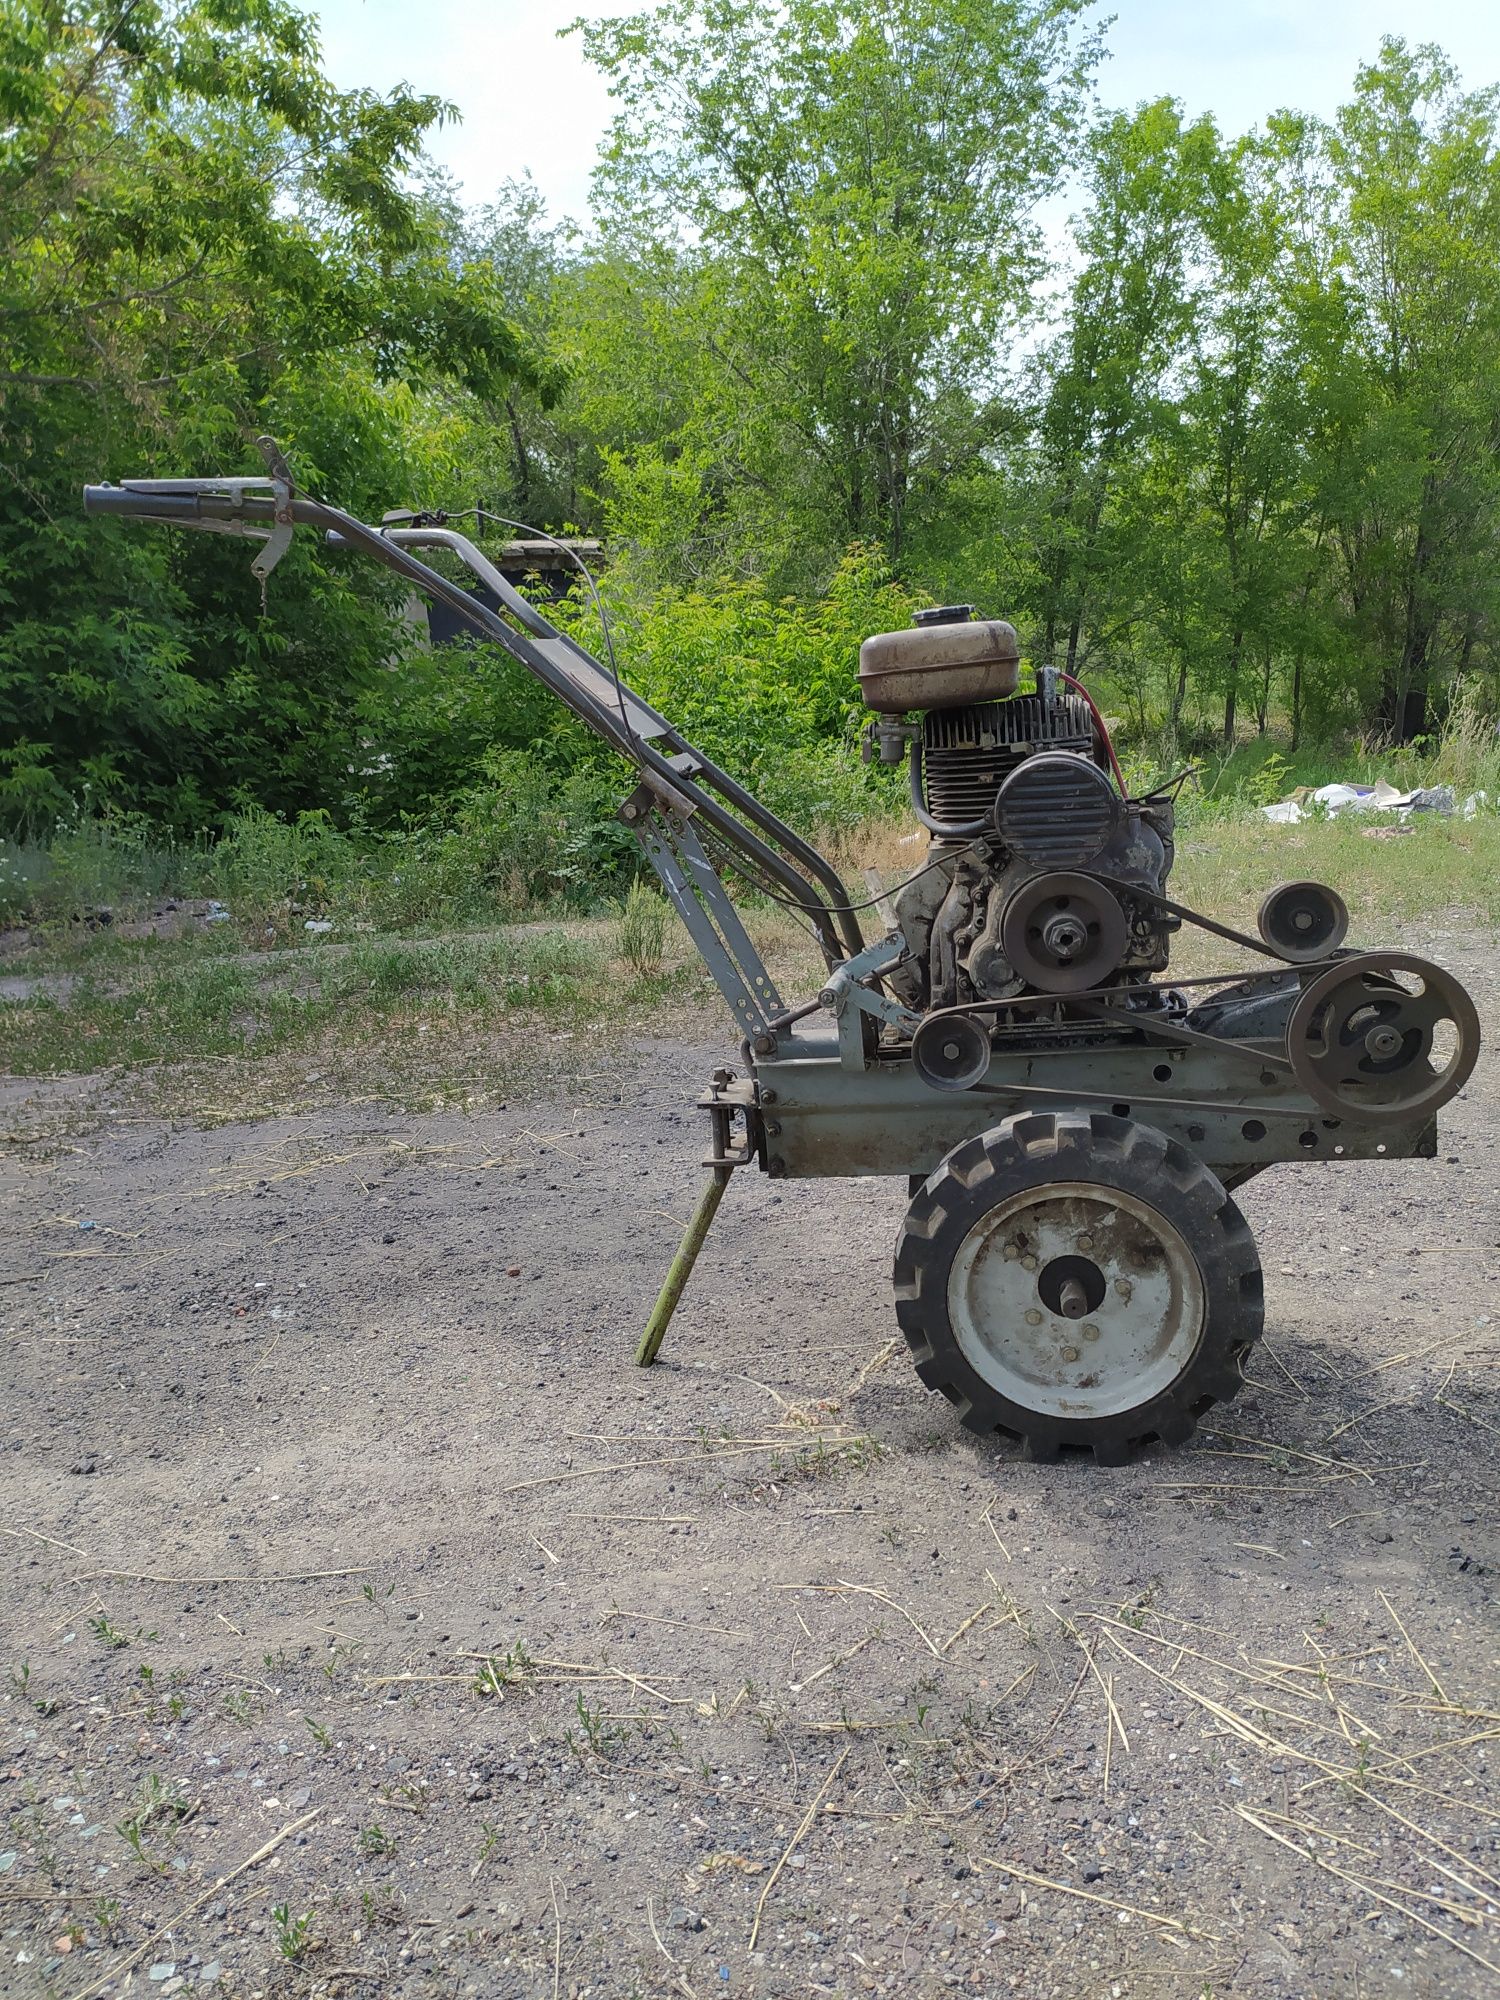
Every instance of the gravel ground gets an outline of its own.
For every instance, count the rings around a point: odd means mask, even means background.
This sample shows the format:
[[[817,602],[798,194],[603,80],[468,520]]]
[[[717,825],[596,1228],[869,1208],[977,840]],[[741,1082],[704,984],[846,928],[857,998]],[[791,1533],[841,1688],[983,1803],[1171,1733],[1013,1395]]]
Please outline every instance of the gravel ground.
[[[615,1094],[413,1119],[373,1104],[203,1131],[94,1107],[62,1138],[79,1096],[19,1084],[0,1097],[4,1412],[0,1477],[0,1994],[412,1995],[1015,1994],[1026,1996],[1480,1996],[1500,1979],[1500,1702],[1495,1457],[1500,1428],[1500,1066],[1491,1054],[1444,1120],[1444,1157],[1426,1164],[1275,1167],[1241,1193],[1267,1265],[1267,1331],[1250,1387],[1192,1447],[1117,1470],[1033,1466],[960,1430],[894,1347],[887,1267],[902,1200],[893,1183],[776,1184],[738,1175],[656,1372],[636,1373],[628,1357],[696,1187],[705,1135],[687,1103],[720,1049],[661,1042],[632,1052]],[[1441,945],[1496,1029],[1493,952]]]

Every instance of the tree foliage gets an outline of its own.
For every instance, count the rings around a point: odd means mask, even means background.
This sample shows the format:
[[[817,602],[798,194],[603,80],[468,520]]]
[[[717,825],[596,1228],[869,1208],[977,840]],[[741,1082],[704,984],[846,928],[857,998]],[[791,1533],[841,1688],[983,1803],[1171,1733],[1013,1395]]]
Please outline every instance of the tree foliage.
[[[1101,45],[1079,0],[686,0],[572,28],[616,99],[586,222],[556,223],[524,180],[468,212],[421,152],[448,107],[415,92],[339,92],[323,72],[313,25],[293,0],[0,0],[0,813],[12,823],[109,802],[195,827],[243,804],[389,822],[519,802],[530,780],[604,787],[594,749],[501,658],[427,654],[405,642],[388,586],[300,539],[263,605],[239,546],[82,521],[78,487],[129,473],[254,470],[257,433],[281,437],[306,483],[371,516],[396,503],[474,507],[608,538],[607,592],[633,675],[719,755],[810,812],[838,812],[858,637],[924,598],[971,599],[1019,624],[1030,652],[1092,676],[1139,732],[1231,744],[1250,729],[1421,737],[1454,697],[1496,708],[1500,503],[1500,94],[1466,90],[1439,51],[1384,40],[1329,123],[1277,108],[1250,134],[1228,134],[1169,98],[1114,110],[1091,98]]]

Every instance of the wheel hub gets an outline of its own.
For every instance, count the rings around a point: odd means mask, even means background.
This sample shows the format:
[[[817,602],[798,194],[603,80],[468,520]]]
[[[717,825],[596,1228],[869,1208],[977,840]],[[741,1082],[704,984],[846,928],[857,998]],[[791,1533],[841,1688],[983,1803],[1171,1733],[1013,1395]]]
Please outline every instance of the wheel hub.
[[[955,1337],[970,1365],[1002,1396],[1039,1414],[1060,1418],[1102,1418],[1144,1405],[1166,1390],[1187,1367],[1203,1333],[1206,1295],[1198,1265],[1181,1233],[1145,1200],[1124,1191],[1092,1182],[1050,1184],[1003,1200],[978,1220],[960,1245],[948,1278],[948,1310]]]

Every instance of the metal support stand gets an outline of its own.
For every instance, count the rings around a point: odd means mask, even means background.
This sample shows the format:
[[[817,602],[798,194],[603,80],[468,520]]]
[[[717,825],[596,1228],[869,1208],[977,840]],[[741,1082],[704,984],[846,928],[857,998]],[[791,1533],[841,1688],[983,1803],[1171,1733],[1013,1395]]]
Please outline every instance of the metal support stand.
[[[666,1331],[693,1269],[730,1178],[731,1167],[713,1166],[709,1179],[700,1196],[635,1353],[635,1364],[642,1367],[651,1366],[656,1360]]]

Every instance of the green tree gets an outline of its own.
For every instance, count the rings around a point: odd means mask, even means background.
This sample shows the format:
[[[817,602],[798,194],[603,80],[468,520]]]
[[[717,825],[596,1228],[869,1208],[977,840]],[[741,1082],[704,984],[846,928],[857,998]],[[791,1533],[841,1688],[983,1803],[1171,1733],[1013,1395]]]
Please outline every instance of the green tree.
[[[1089,202],[1075,233],[1082,262],[1071,288],[1066,326],[1042,354],[1036,509],[1042,587],[1036,614],[1043,655],[1077,672],[1091,647],[1110,657],[1125,645],[1151,607],[1141,586],[1150,573],[1155,517],[1144,501],[1154,459],[1177,426],[1172,373],[1185,354],[1197,301],[1192,275],[1210,178],[1218,163],[1218,138],[1211,119],[1185,125],[1179,105],[1165,98],[1107,118],[1088,136],[1085,173]]]
[[[379,511],[411,456],[442,464],[453,437],[439,416],[416,410],[403,384],[455,383],[486,396],[533,365],[489,268],[456,258],[441,205],[411,187],[423,134],[445,110],[433,97],[336,92],[321,71],[311,22],[284,0],[5,0],[0,7],[0,459],[8,474],[0,501],[0,806],[13,818],[62,811],[81,789],[192,820],[241,793],[277,805],[329,797],[359,769],[350,692],[380,673],[393,645],[384,596],[357,598],[337,585],[338,561],[300,545],[265,616],[236,554],[82,522],[78,489],[87,479],[154,470],[254,470],[246,442],[267,427],[288,437],[305,475]]]
[[[1500,417],[1500,90],[1465,93],[1441,52],[1389,38],[1374,63],[1360,68],[1352,101],[1339,112],[1327,144],[1343,199],[1338,260],[1331,282],[1343,307],[1346,342],[1337,435],[1356,448],[1338,467],[1334,514],[1351,624],[1380,661],[1380,721],[1400,741],[1423,733],[1435,677],[1476,664],[1490,649],[1496,611]]]
[[[939,506],[948,480],[979,461],[994,432],[993,395],[1008,333],[1025,313],[1044,259],[1033,208],[1059,181],[1097,43],[1077,30],[1082,0],[720,0],[670,0],[650,13],[574,27],[621,104],[596,179],[601,216],[612,240],[674,246],[682,310],[705,360],[703,402],[685,441],[737,489],[755,529],[769,539],[808,536],[825,548],[872,538],[899,560],[916,514]]]

